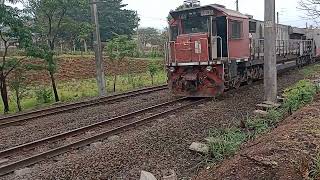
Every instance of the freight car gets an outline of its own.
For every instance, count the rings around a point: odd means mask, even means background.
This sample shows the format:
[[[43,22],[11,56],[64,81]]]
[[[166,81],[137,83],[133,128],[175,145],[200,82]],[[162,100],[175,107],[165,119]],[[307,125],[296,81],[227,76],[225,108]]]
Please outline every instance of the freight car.
[[[264,21],[255,20],[252,16],[242,14],[242,13],[228,9],[221,5],[215,4],[169,12],[173,19],[169,22],[170,40],[166,45],[166,63],[169,80],[168,84],[173,94],[177,96],[198,97],[213,97],[222,94],[225,90],[233,88],[239,88],[241,84],[245,83],[249,84],[256,80],[262,79],[264,74],[263,68],[264,58]],[[277,25],[276,57],[277,61],[277,69],[280,70],[295,66],[301,66],[313,62],[314,57],[320,54],[319,34],[317,29],[297,28],[285,25]]]

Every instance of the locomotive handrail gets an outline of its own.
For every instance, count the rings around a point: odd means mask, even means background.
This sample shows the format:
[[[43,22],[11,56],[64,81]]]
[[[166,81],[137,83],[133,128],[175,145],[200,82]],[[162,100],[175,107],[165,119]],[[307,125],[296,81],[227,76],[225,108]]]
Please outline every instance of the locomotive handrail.
[[[215,38],[220,40],[220,59],[222,59],[223,51],[223,42],[222,37],[218,36],[212,36],[212,38]]]

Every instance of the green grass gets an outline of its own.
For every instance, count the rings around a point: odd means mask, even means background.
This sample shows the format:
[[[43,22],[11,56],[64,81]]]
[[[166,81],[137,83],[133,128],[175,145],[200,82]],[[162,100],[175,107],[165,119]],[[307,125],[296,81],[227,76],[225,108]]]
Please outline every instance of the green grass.
[[[320,153],[318,153],[316,157],[315,157],[313,161],[313,165],[309,174],[310,179],[319,179],[320,177]]]
[[[283,105],[278,109],[273,109],[269,110],[267,116],[263,117],[247,117],[245,120],[246,129],[234,128],[230,128],[223,130],[211,130],[209,133],[208,143],[210,155],[210,157],[214,163],[221,161],[227,157],[232,156],[238,150],[242,143],[249,139],[253,139],[262,134],[277,126],[277,125],[285,116],[287,114],[300,108],[306,104],[311,102],[316,94],[317,90],[314,84],[307,80],[302,80],[297,83],[293,86],[285,90],[285,101]],[[316,164],[315,172],[319,175],[320,171],[320,157],[317,157]]]
[[[96,80],[94,79],[87,79],[85,80],[76,80],[68,82],[58,82],[57,87],[61,102],[65,102],[74,101],[84,98],[96,97],[98,94]],[[119,75],[116,85],[116,92],[113,92],[113,77],[107,77],[106,79],[107,89],[108,95],[115,93],[120,93],[125,92],[136,89],[152,86],[151,76],[147,73],[138,73],[140,74],[123,75]],[[30,87],[25,98],[23,98],[21,103],[23,110],[27,110],[32,109],[38,107],[42,107],[51,105],[54,101],[52,95],[51,86],[49,84],[48,86]],[[158,71],[154,77],[154,86],[159,85],[165,84],[167,81],[167,75],[165,71]],[[17,111],[17,107],[14,96],[10,93],[10,101],[9,99],[10,107],[10,113],[13,113]],[[48,96],[49,91],[50,95],[49,99],[39,98]],[[0,104],[0,109],[3,110],[3,103]],[[47,101],[49,103],[43,103]]]
[[[232,129],[218,130],[211,130],[209,134],[208,143],[210,156],[212,157],[214,162],[218,162],[223,160],[226,157],[232,156],[239,148],[242,143],[247,139],[247,137],[246,133],[245,133],[240,130],[236,128],[230,128]]]
[[[307,78],[309,78],[315,75],[319,75],[320,73],[320,65],[318,64],[316,65],[310,66],[303,68],[305,69],[300,70],[300,73],[301,71],[303,75]]]

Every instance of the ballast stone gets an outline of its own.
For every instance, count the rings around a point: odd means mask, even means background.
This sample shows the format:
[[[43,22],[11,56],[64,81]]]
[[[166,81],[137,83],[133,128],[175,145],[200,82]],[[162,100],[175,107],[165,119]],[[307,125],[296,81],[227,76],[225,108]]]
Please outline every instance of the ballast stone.
[[[256,110],[252,113],[255,113],[253,114],[259,117],[264,117],[268,116],[268,112],[266,111],[260,110]]]
[[[141,171],[141,173],[140,180],[157,180],[153,174],[149,172],[145,171]]]
[[[165,175],[163,176],[163,180],[178,180],[177,176],[174,170],[169,170],[168,173],[170,175]]]
[[[189,150],[204,154],[208,154],[209,152],[209,148],[206,144],[194,142],[190,145]]]
[[[29,168],[24,168],[22,169],[17,170],[13,173],[15,173],[15,175],[21,177],[27,174],[30,174],[31,173],[31,169]]]

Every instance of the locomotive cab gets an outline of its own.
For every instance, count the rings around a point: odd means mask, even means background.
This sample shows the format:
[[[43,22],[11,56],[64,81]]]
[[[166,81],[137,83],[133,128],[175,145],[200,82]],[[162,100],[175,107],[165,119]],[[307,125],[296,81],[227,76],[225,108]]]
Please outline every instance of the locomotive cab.
[[[224,62],[227,62],[231,56],[238,57],[242,57],[240,51],[244,50],[249,54],[249,46],[241,46],[242,43],[250,38],[243,36],[244,33],[243,26],[244,21],[248,22],[248,17],[234,11],[225,9],[222,5],[211,5],[175,11],[170,13],[173,18],[170,22],[170,40],[167,45],[166,61],[169,77],[169,86],[173,94],[178,96],[199,97],[212,97],[223,93],[225,89],[224,78],[225,73]],[[231,43],[239,43],[241,50],[229,48]]]

